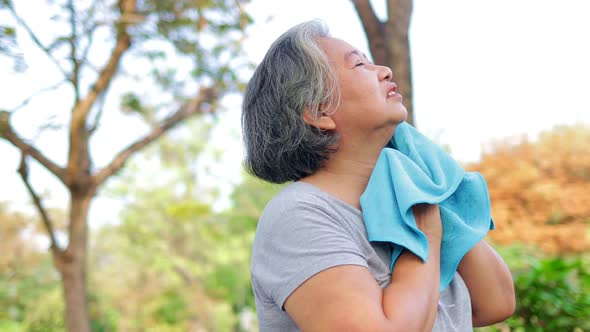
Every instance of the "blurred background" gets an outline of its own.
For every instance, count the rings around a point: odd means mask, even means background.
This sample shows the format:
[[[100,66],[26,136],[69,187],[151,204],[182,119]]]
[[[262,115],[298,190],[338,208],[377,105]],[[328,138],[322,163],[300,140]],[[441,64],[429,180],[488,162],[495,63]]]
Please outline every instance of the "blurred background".
[[[322,1],[220,0],[118,0],[0,0],[0,331],[258,331],[249,273],[249,255],[257,220],[267,201],[281,188],[252,178],[243,171],[240,120],[241,97],[246,82],[272,42],[290,26],[316,17],[327,23],[333,36],[349,42],[378,62],[391,66],[417,128],[449,151],[468,170],[481,172],[487,180],[496,228],[487,237],[511,267],[517,288],[517,311],[508,321],[480,331],[590,331],[590,89],[589,3],[583,0],[543,1],[326,0]]]

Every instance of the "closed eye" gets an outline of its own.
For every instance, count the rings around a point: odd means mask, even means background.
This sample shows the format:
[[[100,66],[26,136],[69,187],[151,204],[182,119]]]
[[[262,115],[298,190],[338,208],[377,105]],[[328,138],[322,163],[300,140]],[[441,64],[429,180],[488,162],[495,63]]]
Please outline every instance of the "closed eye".
[[[353,67],[357,67],[365,65],[365,63],[364,62],[360,62],[354,65],[356,66]]]

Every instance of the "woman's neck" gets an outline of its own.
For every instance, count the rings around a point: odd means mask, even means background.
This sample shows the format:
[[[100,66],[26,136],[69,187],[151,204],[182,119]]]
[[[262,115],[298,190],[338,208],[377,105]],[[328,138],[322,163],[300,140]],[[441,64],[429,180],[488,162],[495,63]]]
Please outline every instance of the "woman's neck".
[[[328,193],[353,206],[361,210],[360,199],[367,185],[379,155],[369,156],[348,156],[339,151],[332,155],[329,161],[327,161],[323,168],[317,171],[313,174],[301,180],[302,181],[313,185]]]

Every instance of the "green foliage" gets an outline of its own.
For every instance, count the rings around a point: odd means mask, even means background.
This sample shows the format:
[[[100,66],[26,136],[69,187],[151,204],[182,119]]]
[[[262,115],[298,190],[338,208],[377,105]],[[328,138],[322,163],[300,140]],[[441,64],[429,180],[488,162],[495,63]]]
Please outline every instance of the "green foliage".
[[[28,306],[24,324],[24,330],[28,332],[61,332],[65,330],[64,311],[64,303],[62,298],[60,289],[57,287],[46,293],[35,301],[35,305]]]
[[[0,25],[0,54],[6,56],[10,58],[14,61],[14,70],[18,72],[20,71],[24,71],[26,68],[23,55],[20,51],[17,44],[17,36],[15,27],[6,25]],[[12,5],[8,1],[4,1],[0,6],[0,10],[3,7],[10,8]]]
[[[59,275],[54,269],[49,252],[44,248],[40,247],[36,240],[44,235],[36,218],[20,213],[12,212],[7,205],[0,203],[0,233],[2,237],[0,244],[0,251],[10,255],[0,255],[0,331],[20,332],[37,331],[64,331],[64,306],[60,284]],[[94,332],[113,331],[117,322],[117,314],[107,305],[105,297],[96,293],[90,293],[89,298],[89,314]],[[62,229],[62,225],[56,223],[56,229]]]
[[[219,215],[220,219],[225,221],[227,228],[224,246],[230,253],[229,257],[216,257],[219,263],[205,281],[205,284],[213,296],[224,300],[234,306],[236,313],[246,308],[254,308],[255,306],[250,277],[250,268],[249,264],[252,245],[258,219],[267,202],[284,186],[271,184],[248,175],[245,175],[242,183],[235,188],[231,196],[232,207]]]
[[[527,331],[573,331],[577,328],[586,331],[590,330],[590,266],[582,257],[548,257],[540,260],[531,265],[528,270],[516,272],[515,277],[517,304],[517,309],[514,317],[508,320],[508,325],[514,328],[523,328]]]
[[[252,18],[241,6],[248,1],[221,0],[201,1],[182,0],[178,1],[148,0],[140,3],[139,12],[146,13],[142,24],[138,24],[131,32],[135,42],[143,46],[135,51],[138,57],[144,58],[150,62],[152,69],[147,71],[154,84],[178,100],[193,98],[195,90],[187,84],[187,74],[198,84],[215,84],[222,93],[239,92],[243,85],[234,71],[240,67],[246,67],[251,63],[242,56],[241,46],[245,28],[253,22]],[[144,104],[148,106],[150,94],[146,91]]]
[[[544,256],[541,251],[531,246],[514,245],[505,247],[496,247],[511,269],[515,283],[517,306],[515,313],[504,322],[491,327],[476,329],[480,331],[531,331],[535,332],[548,331],[590,331],[590,266],[590,255],[550,256]]]
[[[142,110],[142,106],[141,102],[139,98],[136,94],[129,92],[122,95],[121,100],[121,110],[124,112],[128,113],[137,112],[141,112]]]
[[[89,294],[89,299],[88,304],[89,308],[90,324],[93,332],[103,332],[116,331],[116,329],[120,315],[107,300],[107,297],[94,291]]]
[[[12,321],[4,320],[0,317],[0,331],[3,332],[21,332],[23,331],[23,327],[21,323]]]
[[[62,291],[57,281],[37,289],[31,283],[39,284],[41,279],[47,276],[47,270],[44,273],[36,276],[34,281],[28,280],[19,280],[19,286],[23,288],[29,287],[28,291],[22,290],[20,293],[22,306],[20,309],[23,316],[4,320],[0,316],[0,331],[47,332],[61,332],[65,330],[64,311],[64,302],[62,296]],[[118,316],[98,295],[90,294],[89,307],[90,322],[93,332],[104,332],[116,330]],[[11,327],[17,326],[19,328],[8,328]]]
[[[212,311],[212,316],[214,320],[215,331],[240,331],[237,327],[238,321],[237,317],[230,303],[225,302],[221,302],[213,306]]]
[[[47,293],[52,292],[56,289],[58,280],[52,271],[48,257],[38,265],[39,267],[30,269],[24,266],[16,267],[14,272],[11,277],[7,277],[4,273],[0,279],[0,306],[8,310],[5,314],[0,314],[0,319],[5,318],[9,318],[18,321],[24,320],[31,307],[36,305],[39,298],[44,297]]]
[[[32,240],[41,235],[35,227],[35,218],[25,214],[12,212],[6,204],[0,202],[0,232],[2,239],[0,243],[0,252],[9,254],[0,255],[0,326],[8,326],[7,321],[11,321],[18,325],[23,327],[27,321],[31,322],[31,311],[33,307],[37,307],[41,299],[59,289],[58,284],[59,278],[53,269],[49,255],[38,247]]]
[[[172,290],[167,292],[163,294],[164,301],[159,307],[156,312],[157,314],[156,318],[161,321],[167,324],[172,325],[177,324],[184,319],[183,313],[186,313],[187,305],[185,300],[176,290]]]

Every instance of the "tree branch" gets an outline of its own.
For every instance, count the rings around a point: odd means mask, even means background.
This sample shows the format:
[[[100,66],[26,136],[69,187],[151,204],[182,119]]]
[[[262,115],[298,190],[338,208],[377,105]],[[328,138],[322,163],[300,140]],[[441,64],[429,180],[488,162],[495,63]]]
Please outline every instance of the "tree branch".
[[[61,181],[65,184],[65,170],[45,156],[42,152],[26,142],[16,134],[10,124],[9,117],[10,119],[10,113],[3,111],[0,114],[0,136],[10,142],[24,154],[31,156],[52,173]]]
[[[128,25],[134,22],[133,20],[136,9],[136,0],[119,0],[118,3],[121,15],[116,25],[116,39],[115,46],[106,64],[99,73],[97,79],[86,96],[78,101],[73,108],[70,124],[68,161],[67,164],[67,173],[71,177],[68,181],[68,187],[72,186],[76,180],[88,169],[90,162],[88,147],[87,117],[97,99],[106,90],[117,71],[118,66],[124,53],[128,50],[131,44],[131,38],[127,31]]]
[[[386,40],[384,25],[378,18],[375,13],[374,9],[373,9],[369,0],[353,0],[353,3],[360,20],[362,24],[366,35],[373,60],[377,64],[387,64],[387,56],[385,44]]]
[[[99,99],[98,104],[99,102],[98,108],[94,117],[94,119],[88,130],[88,132],[89,136],[93,135],[96,130],[97,129],[101,119],[103,112],[104,114],[105,101],[105,97],[104,95]]]
[[[94,177],[93,181],[96,188],[106,181],[112,175],[121,169],[129,158],[135,153],[157,139],[166,132],[187,118],[197,113],[204,113],[210,111],[205,109],[205,105],[210,105],[219,98],[219,93],[217,89],[213,87],[201,88],[199,95],[184,107],[182,107],[164,120],[149,133],[145,136],[139,139],[118,153],[111,162],[97,173]]]
[[[86,60],[88,59],[88,54],[93,42],[94,33],[99,26],[99,24],[95,23],[96,24],[92,24],[89,28],[84,31],[83,35],[87,36],[88,40],[87,44],[83,50],[82,55],[80,59],[80,64],[81,66],[87,63],[90,63]]]
[[[14,112],[24,107],[35,97],[42,93],[57,89],[60,86],[66,81],[64,80],[61,81],[53,85],[39,90],[28,97],[15,107],[11,109],[11,112]]]
[[[69,0],[66,7],[67,7],[70,15],[69,21],[71,30],[71,33],[68,39],[68,43],[70,44],[70,60],[72,64],[71,81],[73,86],[75,99],[75,103],[77,103],[80,97],[79,76],[80,78],[80,62],[77,57],[77,48],[78,38],[76,22],[76,12],[73,0]]]
[[[41,200],[34,190],[28,179],[28,166],[26,161],[27,153],[22,151],[21,157],[21,161],[19,166],[18,171],[27,189],[30,194],[37,209],[40,215],[47,232],[50,240],[51,250],[54,254],[57,257],[63,254],[63,250],[59,246],[56,239],[53,224],[43,205]]]
[[[81,36],[87,36],[87,42],[79,58],[80,62],[80,66],[82,66],[88,62],[87,59],[89,51],[93,43],[93,39],[96,29],[100,26],[106,23],[103,21],[99,21],[95,20],[98,5],[99,1],[94,1],[90,7],[90,8],[86,10],[86,14],[82,20],[81,19],[82,31]]]
[[[387,8],[388,14],[388,24],[390,25],[391,29],[397,31],[398,33],[407,32],[409,31],[409,27],[412,14],[413,4],[413,0],[389,0]],[[407,40],[407,34],[402,34]]]
[[[119,4],[121,15],[118,23],[115,46],[106,64],[99,73],[98,77],[89,92],[87,96],[76,105],[74,109],[74,115],[72,121],[81,127],[92,106],[98,97],[108,86],[116,72],[121,59],[124,53],[128,50],[131,45],[131,38],[127,31],[127,27],[130,21],[128,18],[133,16],[136,10],[136,0],[120,0]]]
[[[37,47],[39,47],[57,67],[66,79],[69,78],[67,73],[64,69],[59,63],[56,58],[54,58],[49,49],[45,46],[41,42],[36,35],[28,25],[16,12],[13,6],[8,6],[9,10],[15,19],[18,23],[20,25],[26,30],[29,36]]]

